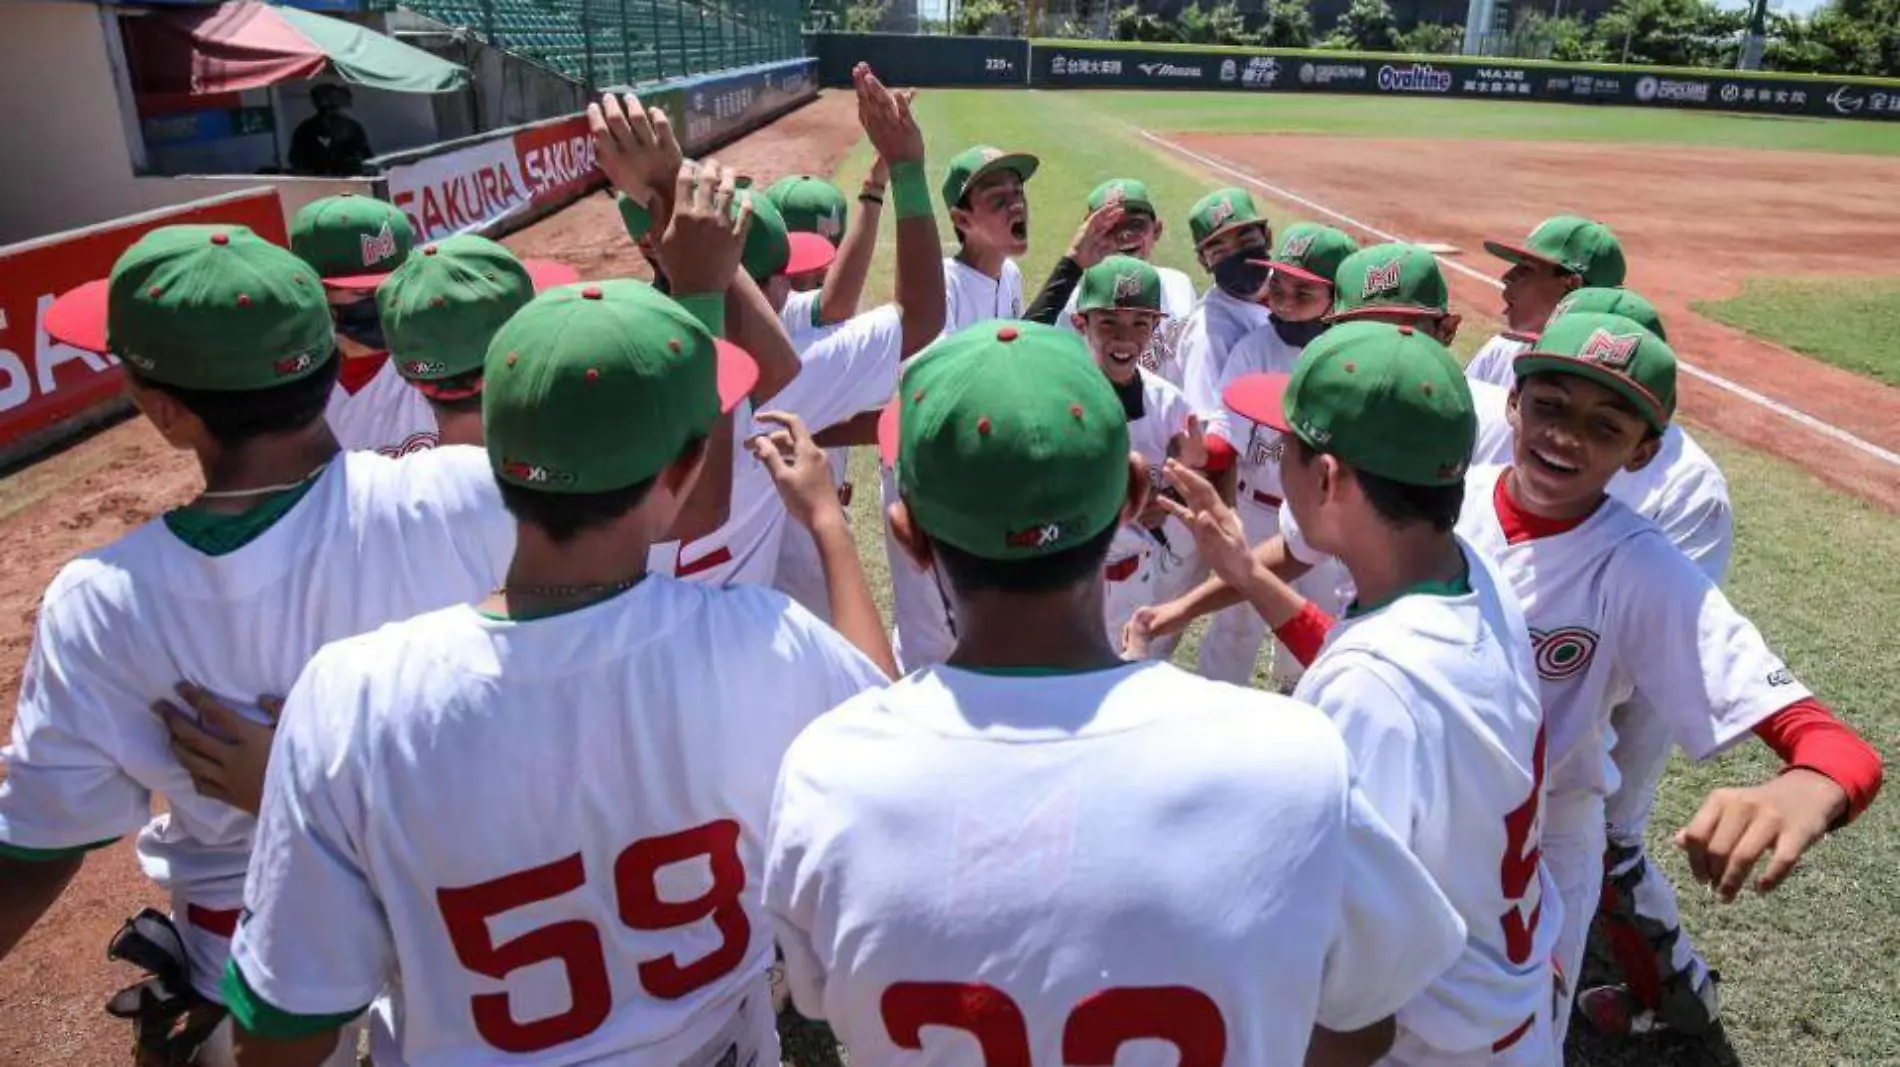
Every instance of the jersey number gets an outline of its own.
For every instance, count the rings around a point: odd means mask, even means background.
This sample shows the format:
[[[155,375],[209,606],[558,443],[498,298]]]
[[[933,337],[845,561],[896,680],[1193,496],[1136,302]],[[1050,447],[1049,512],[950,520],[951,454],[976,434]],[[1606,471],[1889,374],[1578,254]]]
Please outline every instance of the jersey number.
[[[551,923],[500,943],[493,940],[488,921],[511,910],[579,890],[587,879],[581,853],[469,887],[438,889],[437,902],[459,962],[471,971],[499,981],[515,970],[557,960],[566,973],[571,995],[570,1008],[558,1014],[528,1021],[517,1021],[505,991],[471,996],[470,1007],[477,1032],[490,1046],[508,1053],[533,1053],[586,1036],[606,1022],[614,1002],[600,929],[593,922],[577,919]],[[657,999],[678,999],[732,972],[743,960],[750,941],[751,925],[740,903],[746,880],[737,849],[740,829],[736,820],[721,820],[677,833],[636,841],[615,858],[613,876],[619,919],[627,928],[644,931],[671,930],[710,919],[723,938],[717,949],[689,962],[667,954],[638,962],[637,971],[642,988]],[[703,895],[686,901],[661,900],[656,878],[662,868],[703,856],[711,867],[712,885]]]
[[[1535,878],[1541,856],[1539,818],[1543,800],[1546,756],[1546,734],[1541,726],[1533,746],[1534,779],[1531,793],[1524,803],[1504,818],[1507,840],[1501,867],[1501,891],[1505,898],[1516,903],[1501,916],[1507,959],[1515,965],[1528,961],[1541,912],[1541,900],[1527,916],[1521,903]]]
[[[1069,1067],[1112,1067],[1119,1046],[1136,1039],[1158,1039],[1177,1047],[1179,1067],[1220,1067],[1227,1051],[1224,1019],[1217,1005],[1205,993],[1183,986],[1115,987],[1085,997],[1072,1011],[1063,1027],[1062,1062]],[[991,985],[931,982],[902,982],[885,989],[880,1006],[887,1032],[894,1045],[909,1051],[922,1051],[925,1026],[939,1026],[964,1031],[977,1041],[985,1067],[1033,1067],[1027,1025],[1019,1008],[1007,994]]]

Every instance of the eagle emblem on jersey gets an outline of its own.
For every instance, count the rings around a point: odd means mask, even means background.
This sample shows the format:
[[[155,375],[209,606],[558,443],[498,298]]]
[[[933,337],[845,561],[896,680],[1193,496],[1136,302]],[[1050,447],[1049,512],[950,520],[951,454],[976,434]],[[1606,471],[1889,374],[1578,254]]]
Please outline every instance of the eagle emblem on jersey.
[[[1058,523],[1047,523],[1030,527],[1008,534],[1005,541],[1009,548],[1041,548],[1057,543],[1062,535],[1062,525]]]
[[[1402,262],[1396,260],[1385,265],[1368,267],[1366,272],[1361,295],[1368,298],[1382,293],[1399,290],[1401,276]]]
[[[398,249],[396,238],[389,223],[385,223],[376,235],[361,235],[360,242],[363,266],[370,267],[397,255]]]
[[[1579,357],[1611,369],[1621,370],[1627,368],[1634,356],[1642,338],[1641,334],[1617,335],[1599,327],[1587,339],[1579,351]]]
[[[1582,673],[1592,662],[1600,637],[1588,628],[1572,626],[1546,631],[1531,629],[1530,634],[1537,669],[1541,678],[1547,681],[1561,681]]]
[[[1297,262],[1308,252],[1317,235],[1310,234],[1288,240],[1283,247],[1281,258]]]

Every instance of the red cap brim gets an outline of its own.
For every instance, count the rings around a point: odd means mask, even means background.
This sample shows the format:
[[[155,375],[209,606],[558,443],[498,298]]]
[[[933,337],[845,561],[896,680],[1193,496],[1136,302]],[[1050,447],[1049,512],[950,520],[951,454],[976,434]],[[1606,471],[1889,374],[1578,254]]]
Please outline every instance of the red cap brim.
[[[836,257],[836,250],[829,240],[817,234],[799,231],[788,234],[790,253],[784,273],[788,275],[799,275],[827,269]]]
[[[722,339],[715,339],[717,363],[717,387],[722,413],[728,413],[736,409],[758,383],[760,372],[755,360],[740,347]]]
[[[478,376],[472,385],[459,388],[447,387],[437,382],[417,379],[409,379],[409,384],[425,396],[435,400],[447,402],[468,399],[483,394],[485,380]]]
[[[1276,273],[1286,274],[1305,282],[1323,284],[1331,287],[1334,280],[1320,276],[1294,264],[1271,260],[1249,260],[1254,265],[1267,267]]]
[[[378,273],[332,277],[322,279],[323,286],[327,289],[336,291],[373,293],[393,272]]]
[[[1229,409],[1254,422],[1284,432],[1291,431],[1283,409],[1283,397],[1290,379],[1290,375],[1258,373],[1244,376],[1231,383],[1222,393],[1222,400]]]
[[[534,289],[538,293],[560,286],[577,283],[583,279],[578,270],[563,263],[548,260],[534,259],[522,259],[520,262],[529,276]]]
[[[877,444],[881,462],[886,468],[894,469],[899,445],[899,412],[901,405],[901,398],[893,398],[880,413],[877,425]]]
[[[44,327],[49,336],[58,343],[93,353],[108,352],[107,334],[109,279],[99,279],[80,286],[58,297],[48,309],[44,321]]]

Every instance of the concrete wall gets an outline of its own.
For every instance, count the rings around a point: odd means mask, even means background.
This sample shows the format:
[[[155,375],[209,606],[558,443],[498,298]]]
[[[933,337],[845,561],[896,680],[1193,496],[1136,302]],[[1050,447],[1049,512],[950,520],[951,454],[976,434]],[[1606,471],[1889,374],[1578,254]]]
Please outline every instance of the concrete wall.
[[[458,31],[413,13],[401,12],[401,19],[392,18],[391,27],[402,41],[469,68],[472,88],[461,94],[445,94],[432,98],[440,141],[452,140],[489,130],[501,129],[570,114],[585,108],[587,101],[581,84],[502,50],[490,47],[467,30]],[[396,152],[377,143],[378,153]]]

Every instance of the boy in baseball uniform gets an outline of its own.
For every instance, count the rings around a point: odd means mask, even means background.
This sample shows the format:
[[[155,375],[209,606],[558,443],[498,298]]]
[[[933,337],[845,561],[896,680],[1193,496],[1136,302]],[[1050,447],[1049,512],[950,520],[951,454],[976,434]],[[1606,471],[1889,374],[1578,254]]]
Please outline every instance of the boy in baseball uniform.
[[[878,230],[889,181],[888,166],[881,158],[876,160],[858,196],[855,219],[848,218],[845,194],[826,178],[808,175],[787,176],[767,188],[766,195],[785,221],[789,234],[821,238],[835,249],[835,258],[828,268],[791,277],[792,292],[781,310],[781,317],[795,345],[802,348],[816,335],[836,326],[856,315],[877,243]],[[793,236],[791,240],[803,242],[811,238]]]
[[[481,445],[482,359],[495,332],[539,291],[580,280],[578,272],[559,263],[518,259],[502,245],[473,234],[454,236],[419,249],[377,289],[376,301],[391,361],[404,380],[428,401],[442,444]]]
[[[65,565],[46,592],[22,682],[0,808],[0,953],[8,951],[60,894],[87,852],[136,831],[142,869],[168,894],[184,958],[163,977],[189,1016],[183,1045],[167,1040],[173,1019],[140,1018],[141,1040],[154,1052],[189,1057],[223,1013],[219,980],[237,922],[255,824],[250,815],[194,787],[154,705],[208,695],[254,719],[268,719],[259,695],[282,694],[320,646],[416,613],[478,599],[499,580],[514,538],[479,450],[443,448],[397,462],[370,452],[342,452],[322,415],[338,372],[330,313],[316,276],[303,261],[238,226],[183,226],[158,229],[130,247],[109,277],[62,297],[48,313],[48,331],[67,344],[120,356],[134,403],[171,445],[196,453],[206,486],[196,499]],[[229,1062],[214,1040],[203,1062]],[[165,797],[163,813],[153,815],[153,795]]]
[[[770,782],[786,745],[818,713],[886,679],[839,635],[768,589],[705,587],[646,572],[647,546],[669,530],[705,461],[709,436],[752,386],[748,357],[715,340],[719,295],[668,298],[641,281],[563,287],[538,297],[499,331],[485,361],[484,419],[489,460],[518,534],[504,584],[484,601],[419,616],[320,651],[290,691],[258,825],[259,843],[223,988],[239,1025],[238,1064],[295,1067],[329,1055],[340,1025],[387,991],[377,1063],[602,1061],[657,1065],[775,1064],[778,1051],[765,981],[772,943],[758,900]],[[713,226],[730,225],[720,204],[703,206]]]
[[[1516,355],[1526,351],[1565,295],[1583,287],[1620,288],[1626,277],[1626,262],[1620,242],[1603,223],[1574,216],[1556,216],[1542,222],[1522,241],[1486,240],[1485,250],[1512,265],[1502,277],[1505,329],[1484,344],[1466,367],[1466,376],[1508,389],[1514,386],[1512,363]]]
[[[395,457],[434,447],[440,437],[428,400],[407,385],[390,359],[375,294],[382,281],[407,261],[415,241],[409,217],[392,204],[370,197],[345,194],[312,201],[292,217],[289,248],[320,276],[328,298],[341,361],[336,388],[325,414],[340,445],[347,450],[371,450]]]
[[[1214,279],[1185,324],[1176,351],[1181,365],[1182,387],[1195,410],[1211,412],[1219,406],[1218,388],[1230,349],[1247,335],[1269,323],[1269,312],[1265,300],[1270,269],[1262,264],[1271,259],[1273,235],[1271,225],[1245,190],[1228,186],[1208,194],[1192,205],[1189,226],[1198,262]]]
[[[1103,630],[1100,569],[1121,526],[1142,509],[1149,484],[1116,393],[1073,333],[1033,323],[988,322],[952,336],[908,368],[881,432],[903,488],[890,520],[905,544],[944,573],[961,628],[950,660],[848,702],[809,727],[786,754],[775,799],[765,889],[798,1011],[830,1022],[856,1067],[901,1064],[1107,1063],[1137,1055],[1196,1065],[1371,1064],[1391,1043],[1391,1016],[1459,955],[1463,924],[1359,791],[1338,732],[1308,706],[1196,677],[1163,662],[1124,663]]]
[[[1460,366],[1443,346],[1413,328],[1362,322],[1339,325],[1309,346],[1294,373],[1249,378],[1241,407],[1285,435],[1280,479],[1307,543],[1340,559],[1354,579],[1358,595],[1338,620],[1278,579],[1251,555],[1243,526],[1207,483],[1174,464],[1168,470],[1186,501],[1167,508],[1190,524],[1209,562],[1310,664],[1293,695],[1327,713],[1340,729],[1374,807],[1405,841],[1458,910],[1468,932],[1464,953],[1423,995],[1400,1010],[1390,1065],[1550,1065],[1558,1058],[1551,1027],[1552,952],[1560,925],[1553,884],[1540,859],[1546,742],[1530,635],[1517,598],[1489,560],[1455,534],[1476,421]]]

